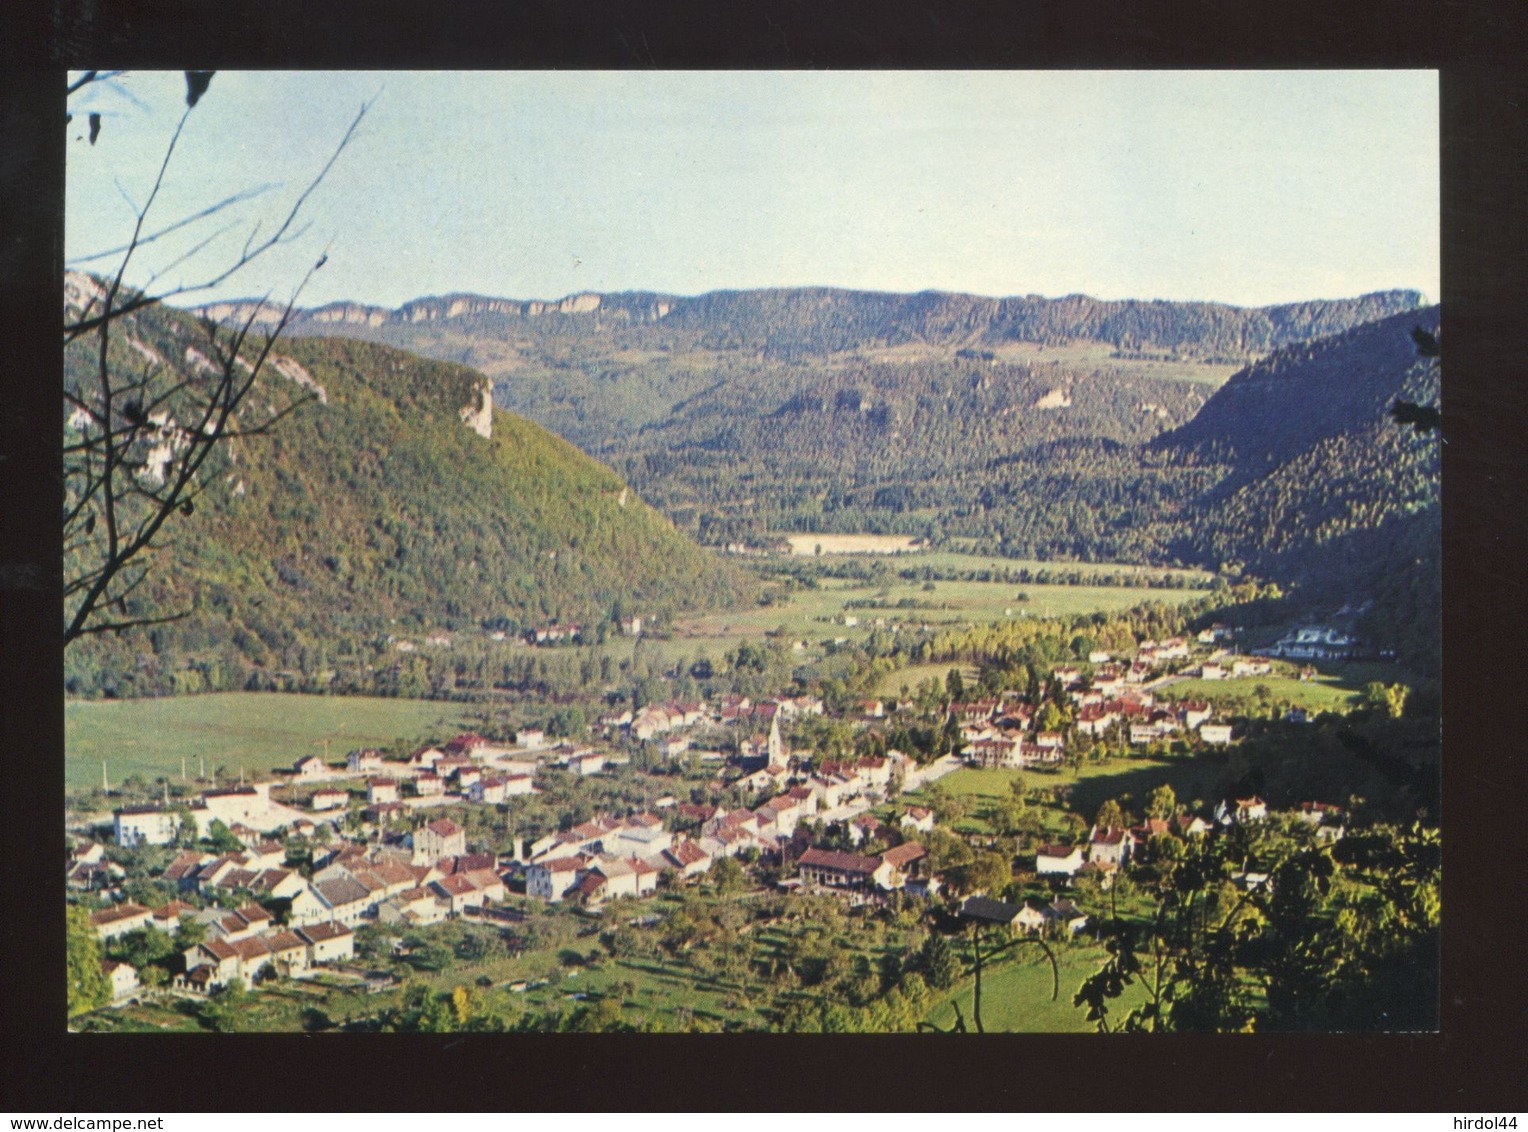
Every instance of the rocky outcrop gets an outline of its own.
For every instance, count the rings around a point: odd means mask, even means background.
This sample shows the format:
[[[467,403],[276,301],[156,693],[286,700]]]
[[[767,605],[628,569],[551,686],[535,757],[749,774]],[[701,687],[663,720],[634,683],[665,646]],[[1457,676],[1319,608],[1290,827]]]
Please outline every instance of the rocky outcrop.
[[[493,406],[491,394],[492,386],[489,379],[485,378],[477,385],[475,399],[460,409],[460,417],[468,427],[486,439],[491,439]]]

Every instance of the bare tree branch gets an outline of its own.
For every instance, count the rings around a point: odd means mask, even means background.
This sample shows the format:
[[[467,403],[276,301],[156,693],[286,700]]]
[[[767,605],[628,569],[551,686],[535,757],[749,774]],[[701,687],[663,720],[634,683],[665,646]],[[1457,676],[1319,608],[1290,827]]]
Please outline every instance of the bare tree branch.
[[[84,259],[121,255],[115,272],[63,330],[64,346],[94,332],[92,389],[65,390],[65,406],[72,410],[69,427],[79,434],[64,446],[66,502],[63,517],[66,556],[64,644],[83,636],[181,620],[188,612],[148,615],[129,611],[126,600],[141,588],[150,571],[145,557],[173,515],[193,513],[193,502],[207,490],[209,463],[233,439],[263,435],[315,396],[297,392],[260,424],[241,426],[237,413],[256,386],[280,336],[291,323],[298,299],[327,254],[310,267],[268,332],[257,342],[252,334],[260,307],[228,336],[210,320],[203,321],[213,359],[183,375],[172,376],[154,359],[140,369],[122,364],[116,340],[123,319],[166,298],[215,286],[276,245],[296,239],[307,227],[298,223],[303,207],[349,143],[369,107],[363,104],[326,163],[297,197],[277,227],[257,242],[258,224],[233,264],[208,272],[203,282],[154,293],[125,285],[129,267],[142,247],[267,191],[268,185],[240,192],[152,232],[146,226],[192,109],[181,112],[145,203],[135,210],[135,221],[127,243]],[[201,254],[226,228],[200,241],[154,277]],[[72,92],[102,78],[101,73],[88,73],[70,87]],[[122,616],[103,617],[109,608]]]

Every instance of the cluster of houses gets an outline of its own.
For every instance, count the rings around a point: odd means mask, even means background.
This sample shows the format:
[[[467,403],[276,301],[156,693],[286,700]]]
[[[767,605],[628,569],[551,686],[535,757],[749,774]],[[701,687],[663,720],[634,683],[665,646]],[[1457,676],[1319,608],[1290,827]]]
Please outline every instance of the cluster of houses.
[[[1171,836],[1186,840],[1229,827],[1262,821],[1271,815],[1267,803],[1256,795],[1246,798],[1230,798],[1217,804],[1210,820],[1183,812],[1169,819],[1150,818],[1128,829],[1094,825],[1085,840],[1070,844],[1058,843],[1037,846],[1035,873],[1043,879],[1071,878],[1092,870],[1106,881],[1156,837]],[[1291,814],[1315,828],[1318,843],[1329,843],[1343,837],[1342,809],[1331,803],[1309,801],[1300,803]]]
[[[758,729],[808,715],[823,715],[825,708],[820,698],[807,695],[754,700],[745,696],[730,694],[713,703],[671,700],[645,706],[635,711],[628,709],[608,713],[600,717],[598,724],[608,738],[627,736],[643,742],[658,742],[662,754],[673,757],[683,754],[692,745],[684,733],[700,725],[709,724],[752,729],[754,733],[740,744],[745,748],[760,742],[765,738]],[[754,752],[744,749],[744,758]]]
[[[172,937],[186,920],[200,923],[204,929],[201,941],[182,951],[183,969],[175,975],[172,985],[180,990],[209,993],[238,980],[248,989],[265,973],[299,977],[316,968],[350,959],[354,952],[353,930],[344,924],[326,922],[284,927],[276,925],[270,912],[253,902],[231,911],[215,908],[199,909],[175,899],[158,908],[149,909],[130,901],[91,913],[90,922],[95,935],[104,942],[137,931],[156,931]],[[101,966],[111,985],[113,1003],[124,1001],[140,988],[138,973],[130,964],[106,959]]]
[[[1314,625],[1295,629],[1270,646],[1252,651],[1260,655],[1303,660],[1321,659],[1338,660],[1350,659],[1363,653],[1363,645],[1358,639],[1340,630],[1328,626]]]
[[[1059,899],[1052,902],[1028,901],[1018,904],[985,896],[968,896],[960,904],[960,918],[974,923],[1005,928],[1017,934],[1071,936],[1084,929],[1089,921],[1087,915],[1069,899]]]

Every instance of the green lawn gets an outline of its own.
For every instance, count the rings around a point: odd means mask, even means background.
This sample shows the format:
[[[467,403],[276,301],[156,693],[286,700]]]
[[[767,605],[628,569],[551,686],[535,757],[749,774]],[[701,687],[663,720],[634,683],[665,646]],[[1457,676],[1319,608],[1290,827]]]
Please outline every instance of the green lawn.
[[[1324,662],[1314,681],[1302,681],[1295,675],[1275,671],[1269,675],[1220,680],[1185,679],[1168,684],[1162,692],[1178,699],[1205,699],[1218,703],[1256,704],[1255,688],[1266,687],[1271,702],[1289,702],[1313,711],[1347,711],[1358,701],[1366,684],[1373,681],[1388,683],[1405,682],[1407,678],[1394,665],[1368,662],[1337,664]]]
[[[1084,979],[1098,969],[1108,954],[1102,946],[1079,943],[1068,945],[1052,944],[1059,972],[1059,993],[1053,1001],[1053,970],[1037,944],[1018,945],[1015,955],[983,970],[982,1021],[986,1032],[1093,1032],[1095,1024],[1087,1021],[1085,1009],[1072,1006],[1072,999]],[[936,1004],[925,1016],[925,1020],[947,1029],[956,1019],[954,1003],[958,1002],[968,1030],[974,1033],[974,978],[968,975],[951,990],[940,994]],[[1123,1015],[1137,1003],[1141,992],[1138,985],[1127,990],[1118,1014]]]
[[[460,705],[390,698],[317,696],[276,693],[218,693],[205,695],[136,700],[75,701],[65,704],[66,750],[66,781],[71,787],[99,784],[103,757],[113,784],[133,773],[150,779],[161,774],[179,775],[184,757],[193,775],[204,755],[209,775],[218,765],[235,775],[241,767],[251,772],[289,765],[304,753],[323,753],[323,740],[329,740],[329,758],[337,759],[354,746],[391,744],[395,739],[446,738],[463,726]]]
[[[875,694],[884,697],[899,695],[904,684],[910,692],[915,692],[920,683],[928,679],[935,679],[942,687],[951,668],[959,668],[966,683],[974,688],[978,672],[975,665],[946,663],[912,665],[883,675],[876,686]]]

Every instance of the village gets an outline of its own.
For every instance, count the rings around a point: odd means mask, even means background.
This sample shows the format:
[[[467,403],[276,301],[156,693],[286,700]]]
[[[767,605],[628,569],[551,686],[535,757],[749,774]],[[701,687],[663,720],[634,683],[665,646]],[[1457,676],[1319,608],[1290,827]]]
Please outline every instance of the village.
[[[958,770],[1032,772],[1047,782],[1077,750],[1111,739],[1126,750],[1175,742],[1185,752],[1223,750],[1236,741],[1234,721],[1219,718],[1208,701],[1164,697],[1173,681],[1266,674],[1270,660],[1231,652],[1232,629],[1216,623],[1193,637],[1142,642],[1129,658],[1094,652],[1085,664],[1056,664],[1034,699],[1013,691],[973,699],[947,698],[931,712],[899,699],[861,701],[839,721],[855,736],[854,753],[831,756],[788,739],[830,716],[821,698],[808,694],[666,702],[607,712],[578,739],[553,739],[534,726],[497,740],[469,731],[400,755],[359,747],[335,763],[307,754],[267,780],[245,782],[118,806],[106,827],[77,828],[69,849],[67,883],[71,900],[86,903],[115,1006],[155,996],[205,997],[236,983],[248,991],[271,981],[340,972],[364,985],[378,978],[356,954],[356,933],[370,925],[420,932],[447,921],[471,921],[512,935],[531,907],[558,905],[597,921],[613,906],[629,918],[654,894],[713,882],[719,862],[743,888],[835,898],[847,909],[945,907],[970,922],[1069,938],[1090,925],[1071,888],[1082,877],[1103,889],[1157,838],[1190,839],[1270,816],[1261,797],[1227,797],[1195,813],[1185,806],[1126,826],[1082,816],[1072,838],[1035,838],[1030,852],[1008,857],[1006,881],[1028,880],[1039,896],[1013,904],[930,852],[928,845],[957,839],[984,851],[1003,843],[939,820],[940,780]],[[651,804],[560,816],[555,828],[526,829],[495,847],[473,815],[500,815],[556,777],[573,791],[619,774],[655,780],[683,763],[685,792],[647,793]],[[125,896],[123,854],[174,851],[153,879],[166,901],[153,907]],[[150,976],[122,958],[135,933],[161,933],[176,945]],[[1340,806],[1306,799],[1293,814],[1328,842],[1343,834]],[[885,745],[887,734],[918,719],[946,737],[942,747],[910,753]],[[1310,631],[1317,646],[1333,634]]]

